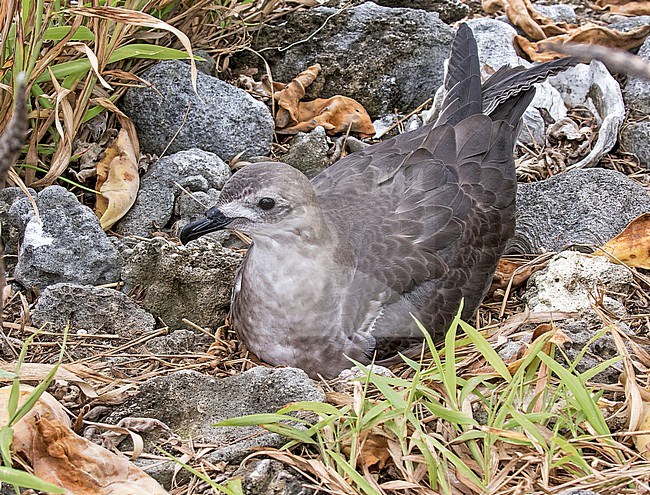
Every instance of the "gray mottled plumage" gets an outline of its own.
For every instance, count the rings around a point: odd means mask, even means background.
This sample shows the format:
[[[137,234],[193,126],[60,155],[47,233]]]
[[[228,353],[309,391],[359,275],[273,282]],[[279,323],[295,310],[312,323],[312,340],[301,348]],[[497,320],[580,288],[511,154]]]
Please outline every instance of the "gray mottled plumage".
[[[506,242],[513,235],[516,182],[512,153],[519,121],[534,95],[533,84],[576,63],[571,60],[555,61],[527,70],[504,68],[481,86],[476,43],[468,26],[461,25],[454,43],[445,84],[447,91],[439,121],[347,156],[310,181],[298,171],[283,163],[259,163],[246,166],[232,177],[223,189],[218,205],[206,213],[206,219],[187,226],[181,236],[184,242],[212,230],[227,227],[248,233],[254,241],[238,273],[232,300],[230,323],[249,349],[270,364],[297,366],[314,376],[332,377],[351,365],[347,357],[365,363],[390,357],[423,341],[411,313],[438,339],[443,336],[464,298],[463,318],[471,317],[485,295]],[[274,207],[263,210],[261,198],[273,199]]]

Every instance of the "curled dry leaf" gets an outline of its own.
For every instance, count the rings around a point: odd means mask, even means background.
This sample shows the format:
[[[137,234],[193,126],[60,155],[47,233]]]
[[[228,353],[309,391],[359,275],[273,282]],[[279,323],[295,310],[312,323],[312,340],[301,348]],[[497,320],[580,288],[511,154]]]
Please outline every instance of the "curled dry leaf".
[[[634,443],[639,453],[644,456],[646,460],[650,460],[650,434],[645,433],[633,436]],[[639,422],[637,431],[650,431],[650,402],[645,402],[644,400],[642,415]]]
[[[362,137],[372,137],[376,132],[369,116],[361,104],[350,98],[342,96],[335,96],[328,99],[318,99],[308,102],[301,102],[298,107],[298,124],[277,130],[282,134],[294,134],[298,132],[308,132],[321,125],[330,135],[349,131],[358,133]]]
[[[641,45],[650,32],[650,25],[642,26],[628,32],[623,32],[589,23],[574,30],[568,34],[556,36],[539,42],[532,42],[519,35],[515,36],[515,43],[532,61],[543,62],[559,58],[558,54],[549,49],[554,45],[569,43],[580,43],[598,45],[606,47],[628,50],[635,48]]]
[[[115,454],[75,434],[70,428],[70,422],[63,408],[51,395],[44,393],[27,415],[22,418],[14,427],[13,450],[31,460],[34,474],[44,480],[63,487],[66,495],[116,495],[121,494],[140,495],[163,495],[167,493],[158,483],[124,457]],[[10,387],[0,388],[0,420],[4,425],[7,421],[7,402],[9,397]],[[34,388],[21,385],[20,402],[24,402]]]
[[[635,15],[650,15],[650,3],[647,1],[612,0],[611,0],[597,0],[594,5],[602,10],[608,9],[612,14]]]
[[[279,107],[275,118],[277,132],[281,134],[295,134],[299,132],[308,132],[321,125],[331,135],[350,131],[358,133],[363,137],[371,137],[376,133],[369,115],[363,106],[354,99],[339,95],[326,99],[316,99],[312,101],[304,102],[300,101],[305,95],[305,90],[317,77],[321,69],[320,64],[316,64],[301,73],[282,89],[274,93],[274,98],[277,102]],[[273,89],[281,88],[281,83],[273,83]],[[270,85],[267,81],[267,86],[270,90]]]
[[[321,68],[320,64],[315,64],[303,71],[281,90],[274,94],[274,98],[278,103],[279,108],[276,117],[276,127],[281,128],[286,127],[295,122],[301,122],[299,115],[299,109],[300,101],[305,95],[306,89],[316,78],[320,72]]]
[[[602,246],[602,250],[595,254],[603,256],[612,255],[615,259],[614,261],[618,260],[626,265],[639,268],[650,269],[650,213],[645,213],[634,219],[619,235],[612,239]]]
[[[96,204],[96,213],[104,230],[108,229],[127,213],[135,201],[139,187],[138,160],[136,151],[138,147],[136,134],[123,127],[116,138],[106,150],[104,157],[97,165],[97,177],[96,188],[99,193]]]
[[[533,265],[523,266],[526,264],[505,259],[501,259],[498,264],[493,280],[488,293],[492,294],[499,289],[506,289],[512,280],[511,288],[516,288],[526,282],[530,276],[539,268]]]
[[[553,20],[539,13],[533,6],[530,0],[483,0],[483,9],[488,13],[494,13],[499,10],[503,9],[511,23],[519,28],[529,37],[534,40],[541,40],[551,36],[561,35],[567,33],[568,27],[566,23],[554,23]]]

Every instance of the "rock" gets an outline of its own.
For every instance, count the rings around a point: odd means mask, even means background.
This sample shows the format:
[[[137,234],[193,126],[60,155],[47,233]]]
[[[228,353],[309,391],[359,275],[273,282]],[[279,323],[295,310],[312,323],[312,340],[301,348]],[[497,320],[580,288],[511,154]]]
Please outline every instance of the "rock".
[[[591,256],[576,252],[566,251],[555,256],[544,269],[533,274],[529,280],[528,287],[524,296],[529,306],[531,312],[551,311],[570,312],[582,312],[591,311],[593,295],[597,293],[599,286],[604,285],[608,291],[622,294],[629,292],[633,278],[631,273],[625,266],[612,264],[606,256]],[[619,302],[606,295],[603,300],[603,305],[608,309],[620,314],[621,306]]]
[[[183,329],[179,329],[168,335],[165,335],[148,340],[144,345],[153,355],[178,355],[195,352],[197,336],[194,332]]]
[[[210,188],[206,192],[200,191],[195,192],[191,195],[183,194],[178,198],[178,211],[180,218],[178,226],[179,230],[190,222],[197,220],[204,214],[206,210],[216,205],[220,195],[220,191]]]
[[[378,0],[373,2],[381,6],[395,8],[400,8],[419,9],[431,12],[436,12],[442,21],[448,24],[458,21],[466,17],[469,13],[469,7],[459,0]]]
[[[256,38],[253,48],[264,49],[265,60],[269,63],[275,80],[289,82],[308,66],[319,63],[323,70],[308,89],[307,97],[327,98],[338,94],[353,98],[360,102],[372,117],[392,112],[396,109],[403,112],[413,109],[431,97],[443,82],[443,63],[448,56],[453,36],[453,30],[441,21],[437,14],[421,10],[381,7],[369,1],[355,7],[344,9],[321,7],[298,11],[286,17],[286,22],[280,25],[264,27]],[[243,53],[232,59],[233,67],[258,66],[263,70],[258,57]],[[271,49],[267,47],[279,47],[283,50]]]
[[[67,283],[59,283],[47,287],[39,297],[31,314],[33,324],[39,327],[49,323],[53,325],[53,331],[61,332],[69,322],[71,332],[85,331],[89,333],[100,334],[111,334],[131,338],[153,331],[155,324],[153,316],[145,311],[123,293],[113,289],[79,285]]]
[[[177,246],[162,238],[141,241],[134,249],[125,262],[122,275],[125,285],[124,290],[129,291],[139,287],[144,288],[143,308],[160,318],[172,329],[181,327],[183,317],[200,326],[217,326],[222,324],[227,313],[236,270],[242,259],[241,255],[224,248],[219,244],[207,238],[202,238],[191,242],[186,246]]]
[[[554,5],[546,5],[534,4],[533,6],[535,10],[544,16],[548,17],[555,23],[563,23],[575,25],[579,23],[575,11],[575,7],[567,4],[558,3]]]
[[[595,167],[602,157],[616,145],[619,129],[625,117],[625,108],[619,84],[600,61],[593,61],[588,65],[580,64],[553,77],[549,78],[548,82],[559,91],[565,103],[571,106],[580,106],[587,107],[594,116],[599,125],[597,141],[593,144],[591,152],[584,158],[570,167],[573,168]]]
[[[528,304],[531,312],[545,311],[576,312],[580,314],[580,319],[561,320],[555,323],[570,339],[564,350],[571,363],[580,358],[576,368],[579,373],[592,369],[606,360],[619,355],[619,351],[610,332],[605,332],[594,341],[593,338],[607,326],[592,309],[593,297],[605,288],[608,294],[602,296],[602,306],[612,314],[624,319],[627,314],[621,300],[632,288],[633,276],[626,267],[611,263],[607,257],[591,256],[575,252],[562,252],[554,257],[544,269],[532,275],[523,298]],[[619,364],[609,367],[594,377],[594,381],[609,383],[616,383],[621,370]],[[629,327],[619,323],[620,330],[626,333],[630,333]],[[589,346],[588,352],[584,353],[585,346]]]
[[[143,87],[131,88],[126,92],[121,104],[122,110],[131,117],[137,127],[143,152],[161,155],[165,149],[169,153],[198,148],[215,153],[222,159],[228,161],[241,153],[243,158],[255,155],[268,155],[273,136],[274,123],[269,109],[242,90],[213,77],[199,72],[197,82],[198,94],[194,92],[190,79],[190,66],[179,61],[165,61],[157,64],[143,74],[141,78],[153,84],[153,88]],[[191,106],[188,113],[188,102]]]
[[[624,88],[624,98],[627,109],[643,115],[650,113],[650,80],[637,76],[630,75]],[[650,62],[650,37],[645,40],[640,48],[637,55]]]
[[[216,60],[205,50],[198,49],[200,50],[193,50],[194,57],[200,57],[206,60],[202,61],[197,60],[195,61],[197,70],[209,76],[215,76],[216,68]],[[190,64],[189,60],[181,60],[188,65]]]
[[[154,330],[155,322],[153,316],[142,309],[126,295],[116,290],[112,289],[63,283],[48,286],[39,297],[31,314],[33,324],[38,327],[44,327],[48,331],[62,333],[69,323],[70,335],[81,335],[80,340],[86,334],[118,336],[119,340],[112,339],[99,340],[93,336],[93,342],[115,347]],[[72,360],[88,358],[98,353],[96,348],[79,345],[69,345],[66,352]]]
[[[643,121],[631,123],[623,127],[620,137],[620,147],[622,151],[633,154],[638,158],[641,164],[650,169],[650,121]]]
[[[26,197],[24,192],[18,187],[7,187],[0,190],[0,220],[2,240],[4,247],[4,253],[5,269],[12,272],[17,262],[18,250],[22,235],[22,230],[12,225],[9,221],[9,211],[14,202],[22,198]],[[37,194],[35,190],[28,188],[29,193],[33,198]]]
[[[330,146],[324,128],[320,126],[308,133],[299,133],[292,139],[290,150],[281,160],[301,171],[311,179],[326,168],[329,164],[329,158],[328,154]]]
[[[36,287],[40,290],[57,283],[68,282],[83,285],[97,285],[115,282],[119,279],[120,268],[117,251],[101,228],[97,217],[89,208],[80,204],[74,194],[59,186],[49,186],[36,195],[35,200],[39,211],[40,219],[35,215],[30,201],[26,198],[17,199],[9,209],[7,221],[10,227],[16,229],[22,238],[21,248],[13,277],[25,287]]]
[[[607,15],[607,22],[609,23],[608,28],[620,31],[627,32],[638,28],[644,26],[650,25],[650,15],[625,16],[621,15]]]
[[[301,476],[297,475],[295,471],[290,470],[281,463],[275,460],[254,458],[246,461],[242,464],[234,474],[234,477],[240,477],[242,480],[242,487],[244,495],[311,495],[315,491],[305,486],[309,481]]]
[[[186,191],[202,191],[206,192],[210,189],[221,189],[231,175],[230,168],[216,154],[198,149],[191,149],[161,158],[151,166],[149,170],[142,178],[139,192],[134,205],[115,227],[115,231],[122,235],[133,235],[147,237],[153,232],[160,230],[168,225],[173,215],[175,198],[186,195]]]
[[[300,401],[324,401],[324,393],[307,376],[302,370],[291,368],[274,369],[263,367],[257,367],[239,375],[218,379],[193,371],[186,370],[150,379],[141,384],[137,393],[115,409],[104,422],[116,424],[124,417],[145,417],[159,420],[170,428],[180,437],[217,446],[205,458],[210,462],[230,462],[241,460],[255,447],[281,447],[287,439],[256,426],[242,427],[213,427],[215,423],[230,418],[262,413],[273,413],[289,403]],[[145,436],[145,440],[150,442],[156,440]]]
[[[532,253],[540,253],[550,251],[561,251],[564,247],[574,244],[588,244],[601,245],[617,235],[637,216],[650,211],[650,197],[641,185],[618,172],[602,169],[584,169],[563,173],[542,181],[526,184],[519,184],[517,195],[517,222],[515,234],[508,247],[507,252]]]

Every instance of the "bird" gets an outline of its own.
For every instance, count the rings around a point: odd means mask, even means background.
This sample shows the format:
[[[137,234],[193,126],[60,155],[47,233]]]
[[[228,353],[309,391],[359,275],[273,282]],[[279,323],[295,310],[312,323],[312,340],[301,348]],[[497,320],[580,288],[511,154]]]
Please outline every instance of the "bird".
[[[342,158],[310,181],[299,170],[280,162],[250,163],[234,173],[222,190],[216,206],[206,211],[204,217],[183,227],[180,237],[183,244],[210,232],[228,228],[246,234],[253,240],[235,277],[229,317],[230,324],[249,351],[270,365],[302,368],[312,378],[332,379],[357,362],[364,364],[388,362],[399,354],[422,345],[424,336],[415,319],[440,342],[463,302],[461,318],[471,319],[487,292],[501,255],[514,232],[516,181],[513,152],[522,116],[535,95],[534,84],[577,63],[574,59],[559,59],[527,69],[503,67],[481,84],[477,45],[470,27],[461,23],[453,42],[444,83],[446,90],[438,120]]]

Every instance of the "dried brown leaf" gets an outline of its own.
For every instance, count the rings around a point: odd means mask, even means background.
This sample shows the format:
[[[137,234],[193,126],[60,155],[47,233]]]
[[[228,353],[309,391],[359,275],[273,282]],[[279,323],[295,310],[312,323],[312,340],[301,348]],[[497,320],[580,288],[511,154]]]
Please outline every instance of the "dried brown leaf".
[[[635,435],[633,438],[634,443],[639,453],[644,456],[648,460],[650,460],[650,434],[645,433],[643,434]],[[650,402],[643,402],[643,411],[641,419],[638,426],[638,431],[646,431],[650,430]]]
[[[523,30],[526,35],[534,40],[540,40],[545,39],[550,36],[565,34],[569,27],[564,23],[556,23],[551,19],[541,14],[537,11],[529,0],[483,0],[482,4],[484,11],[491,14],[503,9],[511,23]]]
[[[519,35],[515,36],[515,44],[534,62],[544,62],[561,57],[549,49],[553,44],[576,43],[582,43],[629,50],[641,45],[650,32],[650,25],[642,26],[628,32],[623,32],[592,24],[586,24],[564,35],[555,36],[539,42],[532,42]]]
[[[157,482],[122,456],[118,456],[107,450],[74,433],[70,428],[70,422],[63,408],[50,394],[44,393],[30,411],[14,427],[13,450],[31,460],[34,474],[44,480],[63,487],[66,495],[114,495],[118,494],[145,495],[162,495],[167,493]],[[0,424],[7,424],[7,403],[11,387],[0,388]],[[34,388],[22,385],[20,392],[20,403],[24,402]]]
[[[489,292],[491,294],[498,289],[506,289],[512,280],[512,288],[518,287],[527,281],[534,272],[541,267],[533,265],[523,266],[526,264],[505,259],[501,259],[498,264]]]
[[[629,266],[639,268],[650,269],[650,213],[645,213],[634,219],[619,235],[612,239],[602,246],[602,250],[595,254],[605,256],[610,255],[614,257],[614,261],[619,261]]]
[[[613,0],[597,0],[595,5],[604,9],[608,9],[612,14],[635,15],[650,15],[650,2],[646,1]]]
[[[371,137],[376,133],[369,115],[361,104],[350,98],[342,96],[336,96],[327,99],[318,99],[308,102],[300,102],[298,107],[297,124],[282,129],[278,129],[278,133],[285,134],[294,134],[298,132],[308,132],[319,126],[323,126],[329,135],[350,131],[358,133],[362,137]]]
[[[282,128],[301,121],[298,108],[300,100],[305,96],[305,90],[317,77],[321,69],[320,64],[316,64],[309,67],[297,76],[280,91],[273,95],[278,104],[279,108],[276,117],[276,127]]]
[[[96,207],[96,213],[104,230],[108,229],[127,213],[135,201],[139,187],[138,161],[132,139],[127,129],[122,128],[113,142],[106,150],[104,157],[97,165],[97,180],[96,187],[100,194],[97,198]]]

